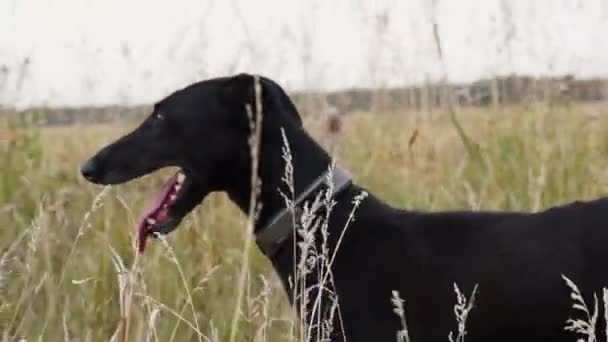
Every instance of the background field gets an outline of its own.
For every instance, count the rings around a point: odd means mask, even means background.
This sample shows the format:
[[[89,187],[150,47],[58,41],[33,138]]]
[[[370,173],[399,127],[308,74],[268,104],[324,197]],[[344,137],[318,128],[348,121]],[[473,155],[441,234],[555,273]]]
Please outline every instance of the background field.
[[[0,341],[11,341],[25,338],[29,341],[106,341],[127,322],[129,340],[185,341],[200,339],[194,329],[197,321],[204,339],[224,341],[230,332],[230,320],[233,313],[245,218],[222,194],[214,194],[195,210],[168,239],[168,247],[155,240],[142,258],[135,258],[133,244],[136,219],[171,171],[166,170],[130,183],[105,189],[86,183],[78,174],[79,164],[102,146],[132,128],[135,122],[120,121],[111,124],[46,127],[14,127],[11,114],[2,118],[0,149],[2,173],[0,184]],[[447,112],[442,110],[344,113],[330,126],[326,117],[305,115],[305,123],[311,134],[333,152],[339,162],[354,174],[356,181],[394,206],[418,210],[474,209],[535,211],[576,200],[593,199],[608,192],[608,105],[597,102],[592,104],[549,105],[543,103],[494,108],[457,108],[456,113],[469,138],[474,142],[473,154],[468,153]],[[243,307],[238,336],[241,341],[283,340],[292,334],[293,316],[277,279],[264,257],[255,249],[251,258],[246,303]],[[193,317],[185,285],[192,296],[197,315]],[[120,275],[115,266],[121,261],[130,272]]]

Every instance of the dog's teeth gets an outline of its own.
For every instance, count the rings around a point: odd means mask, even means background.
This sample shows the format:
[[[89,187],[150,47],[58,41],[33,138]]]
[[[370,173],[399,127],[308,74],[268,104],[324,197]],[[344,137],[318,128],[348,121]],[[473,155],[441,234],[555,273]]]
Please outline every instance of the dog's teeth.
[[[174,188],[176,192],[180,190],[181,189],[181,185],[180,184],[176,184],[174,187]]]
[[[171,201],[173,201],[178,197],[175,195],[171,195],[170,198]]]
[[[165,209],[169,206],[167,204],[163,204],[163,209]]]
[[[156,220],[152,218],[149,218],[146,220],[148,224],[152,225],[156,224]]]
[[[177,174],[177,183],[179,184],[183,183],[186,177],[186,175],[180,172],[180,173]]]

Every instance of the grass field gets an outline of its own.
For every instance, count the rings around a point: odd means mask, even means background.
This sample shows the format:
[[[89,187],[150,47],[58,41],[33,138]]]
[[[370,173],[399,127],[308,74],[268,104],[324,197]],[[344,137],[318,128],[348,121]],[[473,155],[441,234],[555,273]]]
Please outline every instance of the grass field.
[[[0,134],[0,341],[102,341],[110,339],[117,330],[116,341],[147,341],[225,341],[230,334],[230,322],[234,311],[245,218],[223,194],[214,194],[195,210],[167,240],[168,245],[155,241],[149,246],[143,258],[135,258],[133,246],[135,221],[171,171],[166,170],[125,185],[103,188],[86,183],[78,174],[79,165],[99,148],[133,127],[133,123],[21,129],[11,128],[9,120],[3,119]],[[305,121],[312,135],[333,151],[339,162],[354,174],[356,181],[394,206],[431,211],[460,208],[534,211],[571,201],[596,198],[608,193],[608,105],[590,104],[555,106],[537,105],[496,109],[462,108],[457,110],[458,119],[475,145],[473,156],[468,154],[446,112],[349,113],[342,118],[340,132],[330,132],[323,120],[306,116]],[[276,277],[266,260],[256,249],[251,257],[246,293],[237,335],[239,341],[287,340],[293,333],[294,317]],[[117,273],[123,267],[130,272]]]

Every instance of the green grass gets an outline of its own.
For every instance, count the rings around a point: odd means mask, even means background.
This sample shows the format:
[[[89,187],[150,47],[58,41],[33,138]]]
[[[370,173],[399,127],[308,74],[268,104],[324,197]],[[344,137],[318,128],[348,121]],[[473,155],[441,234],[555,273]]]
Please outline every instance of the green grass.
[[[159,341],[198,341],[197,333],[185,322],[198,322],[202,334],[211,339],[215,334],[220,341],[228,339],[235,301],[246,219],[223,194],[214,194],[195,210],[168,239],[185,279],[181,278],[168,248],[156,240],[149,246],[144,258],[136,259],[133,248],[135,221],[171,171],[166,171],[103,191],[97,208],[92,209],[94,199],[103,189],[87,183],[78,176],[79,165],[91,154],[129,129],[128,124],[17,129],[4,120],[0,129],[0,341],[27,340],[56,341],[72,338],[84,341],[108,340],[127,321],[129,341],[145,341],[148,334],[155,333]],[[472,209],[535,211],[576,200],[592,199],[604,195],[608,189],[608,107],[596,104],[552,108],[540,104],[526,107],[503,108],[499,110],[460,108],[457,115],[466,132],[479,147],[481,159],[470,159],[447,114],[442,112],[350,113],[343,118],[340,133],[329,133],[323,121],[304,118],[313,135],[334,152],[339,162],[353,173],[357,182],[394,206],[421,210]],[[268,341],[283,340],[292,333],[293,313],[268,262],[256,249],[251,254],[246,294],[237,336],[238,341],[264,340],[261,332],[268,326]],[[121,322],[121,305],[118,275],[112,260],[112,248],[131,271],[129,280],[131,287],[121,293],[132,293],[132,304],[125,306],[126,316]],[[197,316],[193,317],[185,286],[190,290]],[[161,309],[153,330],[148,323],[157,308]],[[261,294],[264,284],[262,277],[268,281],[271,290],[267,296]],[[183,320],[177,319],[168,309],[177,313]]]

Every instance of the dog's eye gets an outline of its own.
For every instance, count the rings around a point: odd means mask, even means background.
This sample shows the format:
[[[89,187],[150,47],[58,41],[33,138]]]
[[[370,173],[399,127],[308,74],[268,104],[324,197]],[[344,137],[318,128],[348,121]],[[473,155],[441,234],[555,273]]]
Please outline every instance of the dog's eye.
[[[155,115],[155,118],[158,120],[164,120],[165,118],[163,114],[159,112]]]

